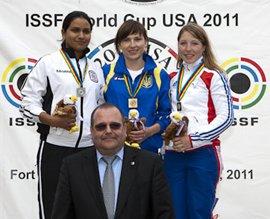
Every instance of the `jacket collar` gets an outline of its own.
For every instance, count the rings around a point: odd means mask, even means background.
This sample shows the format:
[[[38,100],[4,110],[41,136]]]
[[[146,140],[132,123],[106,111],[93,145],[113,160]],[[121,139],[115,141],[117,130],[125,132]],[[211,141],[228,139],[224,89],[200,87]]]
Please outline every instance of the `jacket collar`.
[[[67,53],[70,58],[76,58],[76,56],[74,51],[75,50],[71,48],[67,48],[65,44],[65,43],[64,41],[61,45],[61,48]],[[87,48],[83,51],[83,56],[81,58],[86,56],[86,55],[90,50],[91,49]]]
[[[185,70],[185,71],[190,72],[194,72],[194,71],[203,61],[203,57],[201,56],[200,58],[193,63],[189,64],[183,61],[183,66]]]

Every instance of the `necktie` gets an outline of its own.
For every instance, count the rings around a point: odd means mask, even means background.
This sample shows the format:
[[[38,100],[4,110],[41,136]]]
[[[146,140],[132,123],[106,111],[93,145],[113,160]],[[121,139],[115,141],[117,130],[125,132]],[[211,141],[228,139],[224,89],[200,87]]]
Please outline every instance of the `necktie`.
[[[103,194],[105,206],[107,211],[108,219],[113,219],[114,217],[114,213],[115,195],[115,188],[114,175],[112,165],[116,157],[117,156],[106,156],[102,157],[103,161],[107,164],[106,169],[104,174],[103,185],[102,190],[103,188]]]

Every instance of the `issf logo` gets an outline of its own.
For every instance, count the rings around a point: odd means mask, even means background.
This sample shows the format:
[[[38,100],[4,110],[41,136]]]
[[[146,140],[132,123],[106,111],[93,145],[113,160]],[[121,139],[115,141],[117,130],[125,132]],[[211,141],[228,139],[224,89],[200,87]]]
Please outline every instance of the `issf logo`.
[[[2,73],[1,76],[1,88],[3,95],[8,102],[15,107],[19,108],[21,99],[21,96],[20,91],[27,76],[37,61],[38,60],[36,60],[32,58],[16,58],[18,59],[13,60]]]
[[[248,109],[256,105],[263,97],[266,91],[266,78],[264,73],[261,67],[255,61],[248,58],[243,57],[237,58],[233,57],[225,61],[221,66],[226,72],[231,86],[232,95],[233,101],[233,105],[234,109],[239,110],[243,110]]]

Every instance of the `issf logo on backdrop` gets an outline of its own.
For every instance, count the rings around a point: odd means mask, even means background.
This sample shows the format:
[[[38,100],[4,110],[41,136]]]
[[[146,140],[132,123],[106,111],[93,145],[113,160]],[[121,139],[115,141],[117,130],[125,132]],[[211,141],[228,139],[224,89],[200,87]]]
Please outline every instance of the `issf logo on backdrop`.
[[[242,110],[242,111],[250,109],[257,105],[263,98],[266,92],[267,84],[266,77],[264,72],[260,65],[255,61],[249,58],[243,57],[232,57],[225,61],[221,66],[227,73],[229,82],[230,82],[233,101],[233,108],[238,111]],[[259,123],[259,117],[253,115],[248,117],[244,116],[234,118],[233,126],[237,125],[244,126],[254,126]]]
[[[1,76],[1,88],[3,95],[8,102],[12,105],[17,108],[19,108],[21,99],[21,96],[20,91],[27,76],[37,61],[38,60],[36,60],[32,58],[18,58],[14,60],[13,60],[2,73]]]
[[[1,90],[5,100],[16,109],[18,110],[18,109],[20,105],[21,98],[21,94],[20,92],[24,83],[24,82],[28,75],[31,70],[37,61],[36,59],[21,57],[23,58],[18,58],[10,62],[10,63],[4,70],[1,74],[0,76],[1,80]],[[27,119],[20,117],[15,117],[11,116],[13,117],[9,117],[8,124],[10,126],[22,126],[26,125],[29,126],[33,126],[36,124],[35,123]],[[2,100],[1,104],[4,104]]]
[[[243,57],[237,58],[233,57],[225,61],[221,66],[226,72],[231,86],[233,101],[233,105],[234,109],[239,110],[243,110],[248,109],[253,107],[260,102],[264,95],[266,91],[266,78],[264,73],[261,67],[255,61],[248,58]]]

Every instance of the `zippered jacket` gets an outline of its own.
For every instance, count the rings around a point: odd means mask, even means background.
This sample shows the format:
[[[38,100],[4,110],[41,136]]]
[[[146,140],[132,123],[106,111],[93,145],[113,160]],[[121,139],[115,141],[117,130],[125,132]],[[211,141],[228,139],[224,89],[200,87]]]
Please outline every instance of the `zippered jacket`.
[[[169,95],[169,76],[165,70],[157,66],[151,56],[144,54],[143,57],[145,64],[144,68],[141,74],[137,76],[131,86],[132,87],[133,92],[140,82],[143,84],[136,95],[138,102],[137,110],[139,111],[140,117],[146,117],[146,127],[151,126],[156,123],[160,124],[161,131],[142,142],[141,147],[145,149],[149,149],[151,151],[155,151],[162,146],[162,139],[161,134],[170,122],[168,116],[171,111]],[[132,81],[130,74],[125,64],[125,60],[123,54],[120,54],[116,63],[114,63],[114,73],[110,80],[107,80],[112,64],[103,66],[103,71],[106,84],[106,89],[104,95],[105,101],[106,101],[115,105],[121,109],[125,117],[128,117],[129,108],[128,103],[130,96],[124,79],[124,75],[130,81]],[[143,81],[140,80],[145,72],[146,74]]]
[[[189,120],[188,128],[188,132],[193,148],[196,148],[208,145],[218,146],[220,145],[219,136],[223,132],[233,123],[233,113],[232,100],[230,92],[230,88],[225,73],[221,73],[209,69],[204,66],[200,72],[188,87],[181,101],[181,109],[180,113],[184,116],[187,116]],[[172,101],[172,110],[177,111],[177,104],[178,100],[176,95],[178,87],[179,71],[170,74],[171,79],[170,86],[170,94]],[[186,78],[190,76],[192,72],[198,65],[193,67],[190,72],[187,70],[191,66],[184,65],[185,74]]]
[[[21,92],[22,96],[22,99],[20,111],[23,116],[33,121],[38,122],[38,131],[41,135],[41,140],[45,140],[50,143],[61,146],[74,147],[84,147],[92,145],[90,130],[90,117],[91,113],[99,103],[104,102],[102,90],[104,83],[102,69],[86,57],[86,53],[83,58],[76,60],[73,50],[64,48],[62,49],[66,52],[78,74],[85,75],[83,82],[83,86],[85,89],[85,94],[83,97],[79,97],[76,103],[77,115],[77,124],[81,129],[77,132],[71,133],[63,129],[48,126],[40,123],[38,115],[44,111],[51,115],[56,107],[56,104],[68,94],[77,96],[77,89],[80,85],[76,81],[68,66],[59,50],[51,54],[45,56],[40,59],[34,67],[28,76],[25,84]],[[85,73],[86,61],[87,63],[87,69]]]

